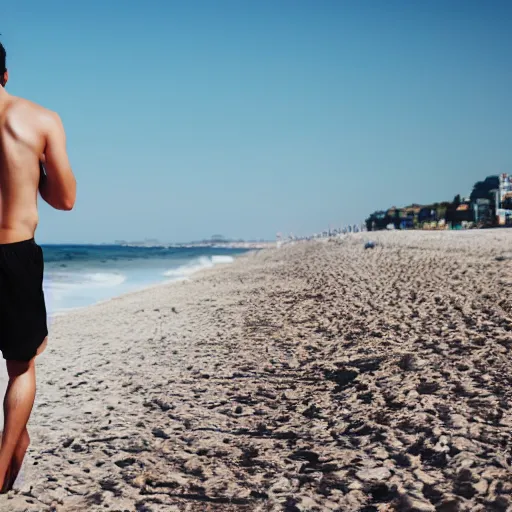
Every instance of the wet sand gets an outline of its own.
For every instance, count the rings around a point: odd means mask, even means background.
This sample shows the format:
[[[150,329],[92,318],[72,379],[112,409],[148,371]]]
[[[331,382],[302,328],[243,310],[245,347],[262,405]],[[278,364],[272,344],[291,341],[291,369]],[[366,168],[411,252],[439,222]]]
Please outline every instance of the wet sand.
[[[332,242],[309,242],[248,254],[230,265],[207,270],[187,281],[139,292],[56,318],[51,326],[51,342],[38,364],[38,394],[29,427],[32,439],[20,489],[0,498],[0,511],[289,511],[471,511],[508,510],[512,503],[510,384],[512,380],[509,348],[512,343],[512,230],[462,232],[357,234]],[[365,251],[364,241],[372,238],[379,245]]]

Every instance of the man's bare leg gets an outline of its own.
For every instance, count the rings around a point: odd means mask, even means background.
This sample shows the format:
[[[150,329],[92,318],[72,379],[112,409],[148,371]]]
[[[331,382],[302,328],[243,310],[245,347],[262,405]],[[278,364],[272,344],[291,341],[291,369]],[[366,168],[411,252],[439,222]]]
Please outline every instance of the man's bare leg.
[[[4,400],[4,428],[2,438],[2,443],[0,449],[0,492],[7,492],[10,482],[9,468],[22,434],[26,427],[33,405],[35,397],[35,358],[28,362],[14,361],[7,361],[7,368],[9,376],[9,382]]]
[[[7,361],[7,369],[9,377],[9,382],[4,400],[4,428],[0,450],[0,492],[6,492],[11,489],[22,465],[24,457],[30,441],[26,427],[34,403],[36,387],[35,374],[35,356],[30,362]],[[36,356],[43,352],[47,344],[47,337],[38,349]]]
[[[12,489],[16,480],[21,469],[26,452],[30,443],[30,439],[28,431],[26,426],[17,444],[7,473],[4,482],[4,489],[6,492]]]

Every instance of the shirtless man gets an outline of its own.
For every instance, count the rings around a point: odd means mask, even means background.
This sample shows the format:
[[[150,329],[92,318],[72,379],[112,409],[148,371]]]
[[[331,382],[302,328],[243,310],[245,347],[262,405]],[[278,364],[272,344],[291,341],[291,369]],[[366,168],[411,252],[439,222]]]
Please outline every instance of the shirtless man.
[[[42,251],[33,238],[38,222],[37,200],[39,192],[43,199],[53,207],[60,210],[72,210],[76,195],[76,182],[67,156],[65,133],[58,115],[24,99],[14,97],[4,90],[9,77],[6,67],[6,51],[0,43],[0,331],[0,349],[6,362],[9,381],[4,400],[4,427],[0,449],[0,492],[6,492],[12,488],[29,444],[29,437],[26,426],[34,403],[36,387],[35,376],[35,358],[46,348],[47,336],[46,309],[42,285],[44,264]]]

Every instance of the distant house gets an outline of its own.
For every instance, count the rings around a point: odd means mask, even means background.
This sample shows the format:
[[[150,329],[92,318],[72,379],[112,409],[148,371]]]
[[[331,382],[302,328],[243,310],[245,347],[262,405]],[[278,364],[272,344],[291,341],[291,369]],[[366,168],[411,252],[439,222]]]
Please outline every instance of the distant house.
[[[456,224],[461,224],[464,222],[475,222],[475,213],[474,208],[472,208],[470,203],[463,203],[458,206],[455,211],[453,221]]]
[[[387,225],[393,221],[389,218],[387,211],[380,210],[373,213],[366,220],[366,226],[368,231],[373,231],[386,229]]]
[[[503,209],[512,210],[512,192],[508,192],[508,193],[503,194],[501,198],[501,208]]]
[[[473,202],[474,216],[475,222],[480,225],[493,225],[493,205],[490,199],[482,198],[478,198]]]
[[[399,218],[400,220],[399,225],[400,229],[410,229],[414,227],[417,222],[418,216],[421,209],[421,205],[412,205],[407,207],[406,207],[399,210]]]
[[[426,222],[434,222],[438,219],[437,218],[436,210],[432,208],[429,206],[425,207],[423,207],[419,210],[418,215],[418,221],[421,225],[422,224]]]

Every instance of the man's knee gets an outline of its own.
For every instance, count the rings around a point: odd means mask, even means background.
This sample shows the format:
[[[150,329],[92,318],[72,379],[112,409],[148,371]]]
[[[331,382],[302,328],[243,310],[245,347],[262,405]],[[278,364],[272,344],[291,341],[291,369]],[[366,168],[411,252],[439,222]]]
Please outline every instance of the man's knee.
[[[6,363],[9,379],[12,379],[21,375],[25,374],[33,368],[34,364],[34,359],[28,361],[7,360]]]

